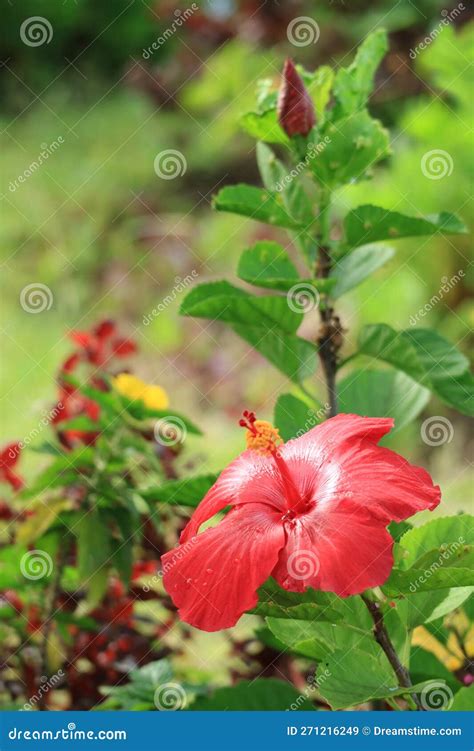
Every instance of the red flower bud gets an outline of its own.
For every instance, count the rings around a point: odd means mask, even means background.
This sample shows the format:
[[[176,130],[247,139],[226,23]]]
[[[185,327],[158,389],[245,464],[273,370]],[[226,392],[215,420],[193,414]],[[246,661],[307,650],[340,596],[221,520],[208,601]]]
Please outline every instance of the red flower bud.
[[[283,81],[279,91],[278,104],[278,116],[279,122],[282,128],[288,136],[301,135],[306,136],[315,124],[316,118],[314,107],[308,92],[291,59],[287,59],[283,71]]]

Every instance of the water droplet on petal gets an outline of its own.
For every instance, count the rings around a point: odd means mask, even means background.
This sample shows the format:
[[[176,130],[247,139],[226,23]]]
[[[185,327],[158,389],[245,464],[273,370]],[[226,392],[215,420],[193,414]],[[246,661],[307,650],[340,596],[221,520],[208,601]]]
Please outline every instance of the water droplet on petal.
[[[213,569],[211,568],[207,568],[206,571],[206,573],[210,574],[213,573]]]

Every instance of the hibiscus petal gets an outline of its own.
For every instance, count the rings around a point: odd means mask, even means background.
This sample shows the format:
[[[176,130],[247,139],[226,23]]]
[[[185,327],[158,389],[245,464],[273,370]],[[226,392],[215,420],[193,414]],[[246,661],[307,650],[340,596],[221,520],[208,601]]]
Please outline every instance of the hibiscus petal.
[[[371,515],[387,523],[393,520],[398,521],[408,518],[418,511],[435,508],[440,503],[440,488],[434,485],[428,473],[423,469],[410,464],[407,460],[387,448],[380,447],[376,444],[393,426],[393,419],[371,418],[341,414],[314,428],[300,438],[289,442],[282,448],[281,453],[289,467],[301,492],[307,500],[315,501],[318,509],[329,513],[343,503],[349,501],[369,511]]]
[[[226,468],[198,506],[181,536],[181,542],[184,542],[197,533],[202,524],[228,505],[234,506],[251,503],[262,503],[280,511],[285,509],[285,500],[281,477],[272,458],[260,454],[255,451],[246,450]]]
[[[263,504],[253,503],[231,510],[223,521],[162,556],[163,579],[165,588],[178,608],[182,620],[205,631],[215,631],[233,626],[244,612],[255,606],[258,600],[257,589],[269,576],[277,562],[279,553],[284,544],[284,532],[280,513]]]
[[[285,546],[280,554],[279,561],[272,575],[283,588],[293,591],[303,591],[308,587],[333,592],[342,597],[360,593],[369,588],[384,584],[393,566],[393,540],[383,524],[356,506],[347,505],[339,511],[328,513],[316,512],[285,524],[287,538]]]

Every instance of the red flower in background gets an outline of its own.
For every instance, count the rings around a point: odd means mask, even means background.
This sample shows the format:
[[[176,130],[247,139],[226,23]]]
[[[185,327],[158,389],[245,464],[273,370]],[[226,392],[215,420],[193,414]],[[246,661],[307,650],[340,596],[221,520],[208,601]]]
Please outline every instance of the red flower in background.
[[[19,443],[11,443],[1,450],[0,455],[0,480],[7,483],[16,491],[20,490],[24,484],[23,480],[13,469],[16,465],[19,459],[21,450]]]
[[[283,81],[279,92],[278,103],[278,117],[280,125],[287,135],[291,137],[295,135],[307,136],[315,124],[316,120],[314,105],[308,92],[291,59],[287,59],[284,66],[283,75]]]
[[[61,429],[61,423],[83,415],[94,421],[99,421],[100,408],[97,403],[83,395],[80,390],[68,382],[65,376],[72,374],[81,363],[94,367],[89,382],[97,389],[104,391],[109,390],[106,381],[101,377],[101,373],[106,372],[109,365],[116,357],[122,358],[137,352],[137,346],[134,341],[129,338],[118,336],[115,322],[107,319],[99,323],[89,331],[72,331],[69,336],[79,348],[67,358],[61,366],[59,380],[59,397],[50,422],[57,427],[59,439],[66,448],[71,448],[78,442],[88,445],[93,445],[100,434],[99,430]]]
[[[401,521],[422,510],[435,508],[440,500],[440,491],[425,470],[414,466],[393,451],[376,444],[393,426],[393,420],[341,414],[314,428],[302,436],[282,445],[276,429],[247,412],[240,424],[247,426],[247,450],[228,466],[197,508],[181,537],[181,545],[162,557],[164,584],[185,622],[207,631],[214,631],[233,626],[242,614],[257,604],[257,588],[271,575],[284,589],[300,592],[311,587],[346,597],[382,584],[389,576],[393,563],[393,541],[386,527],[392,521]],[[218,525],[197,534],[201,525],[227,506],[232,508]]]
[[[75,330],[70,333],[70,337],[79,349],[66,360],[61,369],[65,372],[72,372],[82,360],[100,368],[105,366],[113,357],[125,357],[137,352],[137,346],[134,341],[128,338],[117,336],[117,328],[115,322],[111,320],[104,320],[98,324],[90,331],[83,331]]]

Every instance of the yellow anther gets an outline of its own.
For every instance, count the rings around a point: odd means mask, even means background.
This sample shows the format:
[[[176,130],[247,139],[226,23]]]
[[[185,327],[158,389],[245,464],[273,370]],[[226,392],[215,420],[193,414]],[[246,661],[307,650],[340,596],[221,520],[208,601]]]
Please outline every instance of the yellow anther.
[[[255,420],[252,425],[252,429],[246,430],[246,440],[247,448],[254,450],[263,455],[269,455],[275,452],[278,446],[283,443],[278,430],[269,422],[262,420]]]

